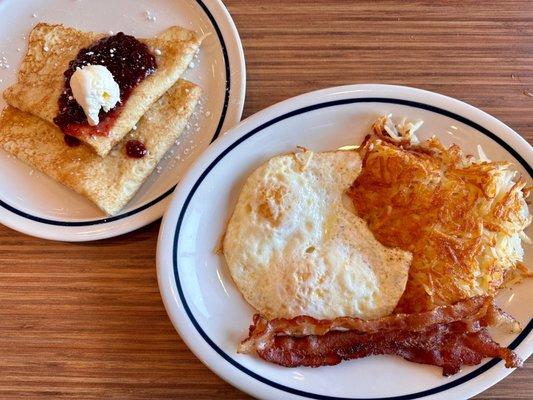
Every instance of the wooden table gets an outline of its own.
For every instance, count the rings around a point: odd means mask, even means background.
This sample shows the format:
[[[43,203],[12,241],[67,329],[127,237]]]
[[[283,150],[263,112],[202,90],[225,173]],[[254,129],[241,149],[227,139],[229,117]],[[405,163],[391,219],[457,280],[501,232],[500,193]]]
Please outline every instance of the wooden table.
[[[163,308],[156,283],[155,252],[159,221],[138,231],[118,238],[87,244],[69,244],[39,240],[0,226],[0,398],[159,399],[182,398],[249,398],[213,374],[196,359],[176,334]],[[283,99],[315,89],[350,83],[391,83],[428,89],[461,99],[494,115],[533,142],[533,81],[533,3],[526,1],[483,2],[475,1],[434,2],[430,1],[360,1],[228,0],[227,5],[241,34],[247,61],[248,87],[244,117]],[[533,399],[532,361],[503,381],[476,398],[481,399]]]

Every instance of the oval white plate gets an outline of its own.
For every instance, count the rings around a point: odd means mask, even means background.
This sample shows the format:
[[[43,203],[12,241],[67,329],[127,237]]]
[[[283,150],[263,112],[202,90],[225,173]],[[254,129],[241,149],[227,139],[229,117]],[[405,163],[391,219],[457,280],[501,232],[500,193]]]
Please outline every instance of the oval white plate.
[[[465,368],[461,373],[449,378],[442,377],[440,368],[411,363],[394,356],[381,356],[349,361],[333,367],[288,369],[267,363],[251,355],[236,354],[237,342],[246,336],[253,312],[234,286],[222,256],[215,253],[244,179],[257,167],[272,156],[294,150],[298,144],[314,150],[331,150],[346,145],[361,143],[371,124],[379,115],[391,114],[426,121],[419,131],[421,139],[436,134],[445,144],[458,143],[469,153],[477,154],[477,144],[481,144],[489,158],[513,161],[520,172],[532,183],[531,172],[533,153],[531,146],[507,126],[485,113],[467,104],[438,94],[411,88],[382,85],[355,85],[328,89],[310,93],[279,103],[247,119],[214,143],[194,164],[178,186],[163,222],[159,238],[157,260],[159,286],[168,314],[182,338],[196,355],[212,370],[230,383],[256,397],[270,399],[416,399],[420,398],[465,399],[486,389],[511,372],[497,360],[487,360],[479,366]],[[511,290],[503,291],[498,299],[499,303],[523,323],[524,332],[517,336],[495,332],[495,338],[501,343],[510,346],[525,359],[533,350],[531,312],[533,297],[533,283],[529,280]],[[527,264],[533,262],[533,252],[527,248]]]
[[[5,0],[0,2],[0,14],[6,23],[0,23],[0,93],[15,81],[19,65],[27,49],[27,35],[37,22],[61,23],[84,30],[100,32],[121,31],[140,37],[152,36],[173,25],[180,25],[208,35],[197,58],[184,77],[200,85],[204,90],[204,95],[190,123],[190,127],[161,162],[157,171],[150,176],[134,197],[119,215],[108,217],[89,201],[0,150],[0,169],[4,177],[0,182],[0,222],[12,228],[31,235],[49,239],[68,241],[83,241],[101,239],[116,236],[144,226],[162,216],[174,187],[188,167],[218,135],[235,125],[240,119],[244,102],[246,77],[244,56],[238,32],[227,10],[220,0],[90,0],[35,0],[29,1]],[[0,98],[0,110],[5,104]]]

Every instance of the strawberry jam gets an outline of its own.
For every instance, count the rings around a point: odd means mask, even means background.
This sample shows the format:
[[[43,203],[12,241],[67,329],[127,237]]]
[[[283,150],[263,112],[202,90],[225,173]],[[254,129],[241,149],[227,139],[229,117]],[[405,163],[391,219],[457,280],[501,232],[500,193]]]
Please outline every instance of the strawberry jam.
[[[70,147],[76,147],[80,145],[81,143],[81,141],[77,138],[74,136],[64,134],[64,140],[66,144]]]
[[[134,88],[143,80],[157,69],[157,64],[154,56],[149,50],[147,46],[133,37],[120,32],[115,35],[103,38],[89,47],[82,49],[74,60],[69,63],[69,67],[64,73],[64,89],[59,99],[59,113],[54,119],[55,124],[67,135],[78,136],[82,134],[97,135],[107,135],[114,122],[117,118]],[[70,78],[78,67],[82,67],[88,65],[103,65],[111,72],[120,89],[120,102],[107,113],[100,109],[99,115],[100,123],[96,126],[90,126],[82,108],[74,98],[70,86]]]
[[[126,144],[125,149],[126,147],[126,154],[131,158],[143,158],[147,153],[147,149],[143,142],[142,142],[138,140],[129,140]]]

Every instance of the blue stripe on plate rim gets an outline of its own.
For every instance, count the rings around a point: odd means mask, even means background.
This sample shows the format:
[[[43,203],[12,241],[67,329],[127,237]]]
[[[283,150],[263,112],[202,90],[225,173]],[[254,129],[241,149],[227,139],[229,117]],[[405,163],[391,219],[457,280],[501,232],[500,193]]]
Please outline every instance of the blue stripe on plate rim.
[[[101,219],[86,221],[75,221],[73,222],[54,220],[38,217],[20,210],[4,201],[0,200],[0,206],[15,214],[33,221],[49,225],[71,227],[77,227],[98,225],[108,223],[129,217],[149,208],[158,203],[172,194],[176,186],[174,186],[161,195],[147,203],[133,210],[114,216]],[[215,19],[207,7],[202,0],[195,0],[208,17],[216,32],[220,43],[223,55],[225,67],[226,83],[225,96],[221,115],[217,127],[211,140],[211,144],[219,135],[225,120],[229,103],[230,90],[231,86],[231,77],[229,59],[226,45],[220,29]]]
[[[179,276],[178,263],[177,259],[179,236],[184,217],[191,200],[201,183],[215,166],[229,153],[246,140],[266,128],[286,119],[315,110],[334,106],[358,103],[385,103],[398,104],[426,110],[448,117],[471,127],[491,138],[511,154],[525,169],[531,178],[533,174],[532,167],[507,143],[495,134],[482,126],[462,116],[440,108],[423,103],[400,99],[370,97],[366,98],[350,98],[320,103],[298,109],[275,118],[261,125],[247,133],[234,142],[220,154],[216,158],[204,171],[197,180],[186,198],[177,221],[173,241],[173,269],[175,282],[178,290],[179,296],[188,317],[197,331],[209,346],[225,360],[239,370],[254,379],[281,391],[311,399],[326,400],[408,400],[421,398],[442,392],[463,384],[486,372],[502,361],[498,359],[492,359],[485,364],[464,376],[446,384],[430,389],[410,394],[388,397],[358,399],[358,398],[337,397],[312,393],[285,386],[261,376],[240,364],[223,351],[206,333],[195,318],[186,300]],[[533,318],[508,347],[515,350],[525,339],[533,329]]]

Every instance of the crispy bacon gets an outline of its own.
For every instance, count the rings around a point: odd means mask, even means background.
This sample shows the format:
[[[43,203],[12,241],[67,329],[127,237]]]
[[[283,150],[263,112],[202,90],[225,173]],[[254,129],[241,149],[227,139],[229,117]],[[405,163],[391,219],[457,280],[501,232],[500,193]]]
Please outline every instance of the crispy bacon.
[[[340,318],[330,321],[301,316],[291,319],[276,319],[269,321],[258,315],[254,315],[254,323],[250,328],[250,336],[239,345],[239,352],[250,352],[255,349],[260,357],[268,361],[288,367],[333,365],[345,360],[381,354],[392,354],[400,356],[410,361],[440,366],[445,376],[457,373],[463,365],[477,365],[486,357],[496,357],[504,359],[507,367],[518,367],[523,363],[518,356],[510,350],[499,346],[490,336],[485,327],[505,324],[514,331],[519,328],[518,323],[510,316],[495,306],[491,298],[483,297],[474,297],[449,306],[438,307],[432,311],[416,314],[398,314],[376,320],[366,321],[355,318]]]

